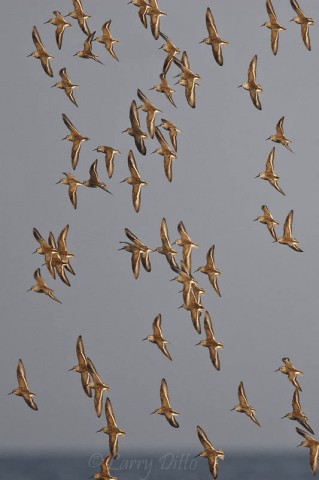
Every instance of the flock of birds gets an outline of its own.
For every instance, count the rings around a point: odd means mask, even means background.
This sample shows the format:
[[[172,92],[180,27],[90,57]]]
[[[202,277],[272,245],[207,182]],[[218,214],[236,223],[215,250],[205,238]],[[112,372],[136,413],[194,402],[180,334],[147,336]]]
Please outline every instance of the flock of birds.
[[[201,335],[201,316],[203,311],[202,296],[205,292],[198,284],[192,273],[192,250],[199,245],[193,242],[182,220],[177,227],[180,237],[171,245],[166,219],[162,218],[160,229],[161,245],[153,250],[126,227],[125,234],[128,240],[120,242],[125,245],[119,249],[130,253],[133,276],[138,279],[141,264],[147,272],[151,271],[150,253],[157,252],[165,256],[169,266],[176,275],[172,280],[182,283],[182,308],[190,312],[192,323],[197,333]],[[156,114],[162,112],[137,88],[137,97],[143,102],[139,107],[134,99],[129,108],[130,127],[123,131],[134,137],[135,147],[141,155],[147,155],[146,139],[156,137],[159,145],[153,153],[163,156],[165,177],[171,182],[173,178],[172,163],[177,157],[177,135],[180,131],[172,121],[162,118],[160,125],[156,125]],[[137,7],[140,20],[146,29],[149,16],[152,35],[156,40],[161,36],[166,42],[160,47],[167,53],[160,76],[160,84],[149,89],[162,93],[172,105],[176,106],[173,97],[174,90],[168,85],[167,74],[173,64],[179,69],[177,83],[185,88],[185,97],[190,107],[195,108],[196,104],[195,89],[201,76],[191,70],[187,52],[183,51],[181,58],[176,57],[181,52],[167,35],[161,31],[160,20],[166,13],[161,11],[156,0],[131,0],[131,4]],[[68,224],[62,230],[56,242],[54,235],[50,231],[47,242],[37,229],[33,227],[33,234],[40,246],[33,252],[44,256],[45,265],[53,278],[59,277],[64,284],[71,286],[65,271],[75,274],[70,262],[75,255],[67,249]],[[318,468],[319,442],[312,437],[314,433],[301,407],[299,395],[301,389],[296,376],[303,373],[292,365],[289,358],[285,357],[279,370],[286,375],[295,388],[292,400],[293,411],[284,416],[300,423],[308,432],[296,427],[297,432],[306,439],[300,444],[310,449],[310,465],[314,475]],[[98,56],[92,52],[93,41],[101,42],[114,60],[119,61],[113,46],[119,41],[112,37],[110,30],[111,20],[106,21],[102,27],[102,36],[95,37],[96,31],[91,33],[87,21],[91,17],[84,12],[81,0],[73,0],[73,10],[64,16],[75,19],[86,36],[83,49],[76,52],[74,56],[102,63]],[[101,416],[103,405],[103,394],[109,390],[108,385],[102,381],[92,361],[85,353],[82,335],[76,341],[77,364],[71,370],[80,373],[83,390],[90,399],[94,389],[94,405],[97,416]],[[109,463],[118,453],[118,437],[126,434],[117,425],[111,401],[107,396],[105,403],[105,413],[107,425],[98,431],[109,435],[109,452],[102,461],[100,473],[92,475],[98,479],[112,479]],[[266,225],[274,241],[288,246],[298,252],[302,252],[298,241],[292,236],[293,210],[289,212],[284,223],[282,236],[278,238],[275,229],[279,224],[266,205],[262,205],[263,215],[254,219]],[[56,182],[68,186],[69,198],[73,207],[77,209],[77,187],[82,186],[101,189],[111,194],[105,182],[100,181],[97,169],[98,160],[94,160],[89,170],[89,179],[80,181],[71,172],[63,172],[64,177]],[[205,338],[196,344],[208,348],[210,359],[216,370],[220,371],[219,349],[223,348],[223,344],[216,340],[211,317],[207,309],[204,314],[204,323]],[[130,175],[122,181],[132,186],[132,199],[134,210],[139,213],[141,205],[141,187],[148,184],[140,176],[133,150],[128,152],[128,167]],[[206,13],[206,25],[209,36],[200,42],[211,46],[214,59],[219,66],[223,65],[222,47],[229,43],[219,37],[212,11],[208,6]],[[214,448],[203,429],[198,425],[197,430],[198,437],[204,449],[198,456],[207,457],[210,471],[215,479],[218,474],[218,459],[224,460],[224,452]],[[73,170],[77,168],[82,143],[90,139],[80,133],[64,112],[61,117],[70,133],[63,138],[72,142],[71,163]],[[167,382],[163,377],[160,387],[160,406],[151,413],[162,414],[173,428],[180,427],[175,417],[179,414],[171,406]],[[263,90],[256,80],[257,55],[253,56],[248,69],[248,81],[239,86],[249,91],[252,102],[257,109],[262,110],[259,94]],[[215,264],[215,245],[211,245],[206,256],[206,263],[195,270],[206,274],[215,293],[221,297],[218,281],[220,271]],[[11,393],[23,397],[28,406],[34,410],[38,409],[34,399],[35,394],[29,389],[24,365],[20,358],[17,369],[18,386]],[[47,53],[36,26],[31,30],[35,49],[31,55],[39,59],[46,74],[53,78],[53,72],[50,61],[53,57]],[[277,54],[279,43],[279,32],[286,30],[278,22],[271,0],[266,0],[266,7],[269,18],[263,25],[271,30],[271,46],[273,54]],[[153,321],[153,332],[144,339],[154,343],[171,362],[172,358],[167,347],[168,341],[163,337],[161,313]],[[304,14],[296,0],[289,0],[296,13],[293,21],[301,26],[302,39],[307,49],[311,49],[308,27],[313,24],[313,20]],[[238,404],[232,410],[246,414],[254,423],[260,426],[255,410],[248,402],[243,383],[241,381],[238,388]],[[267,158],[265,171],[258,174],[259,179],[267,180],[281,194],[286,195],[278,184],[279,176],[274,173],[275,146]],[[54,25],[57,45],[61,50],[65,29],[72,26],[59,11],[54,11],[54,17],[45,22]],[[66,68],[59,70],[60,79],[53,86],[64,90],[67,97],[74,105],[78,106],[73,90],[79,86],[70,81]],[[114,158],[121,151],[110,146],[100,145],[94,149],[104,155],[107,176],[111,179],[114,171]],[[42,278],[40,268],[33,273],[36,283],[29,290],[45,294],[57,302],[61,303]],[[267,139],[284,146],[293,153],[284,132],[284,116],[277,123],[276,132]],[[142,130],[138,110],[145,112],[147,133]],[[172,245],[181,247],[182,259],[179,264],[176,257],[178,252]],[[168,132],[169,142],[165,137],[162,128]]]

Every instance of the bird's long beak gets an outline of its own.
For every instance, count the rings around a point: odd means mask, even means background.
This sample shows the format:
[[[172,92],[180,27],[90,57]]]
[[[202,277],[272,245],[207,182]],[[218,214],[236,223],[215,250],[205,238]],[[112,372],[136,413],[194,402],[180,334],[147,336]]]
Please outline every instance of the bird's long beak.
[[[259,178],[259,173],[258,175],[253,178]]]
[[[148,339],[147,337],[143,339],[141,340],[144,341]]]
[[[264,140],[269,140],[270,139],[270,135],[269,137]]]
[[[196,346],[200,345],[200,341],[199,343],[195,344],[195,346]]]
[[[155,414],[157,412],[155,411],[151,412],[149,413],[151,414]]]
[[[203,39],[200,43],[199,41],[199,44],[204,43],[204,41]]]
[[[259,219],[257,218],[256,218],[252,221],[257,221]],[[255,176],[255,178],[256,178],[256,177]]]
[[[74,366],[73,368],[66,370],[69,371],[73,371],[74,370]]]
[[[43,23],[46,24],[47,24],[51,21],[49,20],[45,22]]]
[[[242,87],[242,86],[242,84],[237,87],[238,88]]]
[[[149,88],[149,90],[154,90],[155,87],[151,87],[153,88]]]
[[[97,431],[95,432],[98,433],[102,431],[102,429],[101,429]]]
[[[32,56],[32,52],[31,54],[27,55],[27,57],[28,57]]]
[[[97,151],[98,150],[98,146],[97,148],[93,149],[93,151]]]
[[[121,181],[119,182],[122,183],[126,182],[126,179],[125,179]]]
[[[57,85],[55,84],[50,87],[52,88],[56,86]]]
[[[8,393],[8,395],[9,395],[13,394],[13,390],[12,392]]]

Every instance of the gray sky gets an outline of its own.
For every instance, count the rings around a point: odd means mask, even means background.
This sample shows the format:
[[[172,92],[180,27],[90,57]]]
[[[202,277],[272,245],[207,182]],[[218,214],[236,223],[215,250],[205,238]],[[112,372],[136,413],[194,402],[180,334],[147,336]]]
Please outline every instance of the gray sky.
[[[160,7],[169,15],[161,20],[161,28],[181,50],[187,50],[192,70],[201,76],[194,110],[187,105],[182,86],[175,86],[176,110],[161,94],[147,90],[158,83],[165,54],[139,20],[136,7],[123,0],[84,2],[85,11],[92,15],[88,26],[98,32],[105,21],[112,18],[111,34],[121,42],[114,46],[120,63],[111,58],[99,43],[93,48],[105,65],[71,56],[83,46],[85,37],[74,20],[65,33],[61,52],[56,47],[53,25],[43,25],[57,8],[64,15],[73,7],[70,1],[19,1],[14,0],[2,6],[2,41],[10,47],[2,51],[3,74],[0,208],[2,221],[0,261],[2,274],[1,291],[2,325],[0,343],[1,383],[1,448],[104,450],[108,438],[94,433],[106,423],[104,418],[97,419],[92,402],[83,394],[79,375],[66,371],[76,364],[75,347],[77,335],[82,334],[87,354],[92,358],[103,380],[110,385],[109,395],[120,427],[128,433],[120,442],[120,452],[136,449],[200,450],[195,427],[201,425],[217,448],[294,448],[300,441],[293,422],[279,418],[291,410],[292,386],[281,373],[273,373],[281,364],[282,356],[289,356],[297,368],[303,369],[301,403],[316,434],[318,422],[318,254],[319,228],[317,219],[319,170],[317,121],[318,25],[309,28],[313,49],[308,53],[301,40],[300,27],[288,21],[295,15],[288,2],[273,1],[280,22],[288,29],[280,35],[279,53],[274,58],[270,46],[270,30],[258,27],[268,19],[264,1],[160,1]],[[151,254],[152,271],[134,279],[129,254],[117,251],[126,226],[153,249],[160,245],[159,230],[162,217],[167,219],[171,241],[178,237],[176,226],[181,219],[192,237],[201,247],[193,253],[193,268],[204,264],[207,250],[214,242],[216,263],[222,272],[219,283],[223,298],[218,298],[203,274],[195,275],[206,292],[202,302],[212,317],[216,336],[226,347],[220,351],[221,372],[214,370],[206,349],[193,346],[202,339],[193,329],[189,313],[177,307],[183,303],[179,284],[168,281],[174,276],[162,255]],[[150,154],[159,144],[148,138],[145,158],[136,151],[132,137],[120,132],[129,126],[129,107],[139,87],[163,113],[157,116],[174,121],[181,130],[171,184],[165,179],[162,157]],[[31,231],[36,226],[45,239],[51,229],[56,237],[66,224],[70,224],[68,247],[75,255],[70,288],[52,279],[44,266],[41,274],[64,305],[27,290],[33,283],[33,271],[43,263],[43,257],[31,254],[37,246]],[[82,180],[88,178],[88,168],[97,157],[100,177],[106,181],[114,196],[90,189],[78,189],[78,209],[73,211],[65,186],[55,184],[70,167],[71,142],[59,141],[68,133],[60,114],[65,113],[81,133],[91,138],[82,148],[75,176]],[[261,214],[260,205],[266,204],[282,225],[290,209],[294,209],[293,232],[304,251],[301,255],[284,246],[273,244],[265,226],[251,220]],[[279,145],[276,149],[275,168],[286,198],[255,176],[262,170],[273,143],[265,141],[282,115],[295,156]],[[198,43],[206,36],[205,15],[207,6],[211,6],[220,36],[230,43],[224,50],[224,67],[216,65],[210,47]],[[130,187],[119,182],[128,175],[127,154],[132,147],[142,178],[149,182],[142,192],[142,206],[138,214],[133,210]],[[20,356],[24,360],[30,388],[37,393],[38,412],[32,412],[21,399],[6,396],[16,385],[16,366]],[[160,405],[159,392],[161,378],[166,377],[173,407],[179,412],[180,429],[172,429],[162,417],[148,414]],[[258,54],[257,79],[263,88],[261,113],[252,105],[248,93],[236,87],[246,81],[248,65],[254,54]],[[55,79],[46,76],[38,60],[26,56],[34,50],[31,34],[33,24],[37,26],[47,51],[55,57],[52,63]],[[152,344],[140,340],[151,333],[152,320],[161,312],[162,326],[173,360],[172,364]],[[237,402],[237,388],[241,379],[261,425],[260,429],[243,415],[229,411]],[[52,88],[61,67],[66,67],[71,80],[81,86],[75,90],[78,109],[69,102],[62,90]],[[107,181],[103,156],[91,150],[103,144],[117,148],[123,153],[116,157],[114,177]],[[302,0],[302,9],[317,22],[319,10],[318,2]],[[166,76],[171,86],[178,71],[174,65]],[[145,131],[144,112],[139,113]]]

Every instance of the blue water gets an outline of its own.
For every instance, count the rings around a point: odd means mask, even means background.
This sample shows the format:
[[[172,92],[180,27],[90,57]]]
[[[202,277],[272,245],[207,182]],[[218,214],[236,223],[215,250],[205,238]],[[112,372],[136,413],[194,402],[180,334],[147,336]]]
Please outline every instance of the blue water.
[[[74,480],[87,479],[100,470],[99,465],[105,452],[98,453],[64,454],[47,454],[31,455],[2,454],[0,460],[0,478],[7,480]],[[313,478],[309,464],[309,453],[307,449],[296,449],[296,452],[290,452],[278,454],[269,452],[263,453],[259,451],[251,454],[235,452],[226,452],[224,461],[219,461],[219,480],[239,479],[246,480],[288,480]],[[158,454],[128,453],[122,455],[111,464],[111,475],[121,480],[206,480],[212,479],[208,469],[207,460],[203,458],[195,458],[188,453],[168,453]]]

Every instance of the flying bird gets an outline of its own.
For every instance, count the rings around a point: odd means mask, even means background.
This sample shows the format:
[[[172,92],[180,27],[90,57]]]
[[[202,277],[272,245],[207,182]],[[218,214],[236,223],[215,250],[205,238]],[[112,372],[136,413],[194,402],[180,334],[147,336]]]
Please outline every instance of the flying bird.
[[[183,299],[185,307],[186,309],[190,304],[190,295],[192,294],[194,287],[194,285],[198,283],[194,278],[191,273],[186,267],[182,259],[181,261],[181,265],[177,276],[172,279],[171,280],[171,281],[175,280],[178,282],[183,284]]]
[[[176,244],[182,247],[183,251],[182,250],[183,262],[185,267],[187,271],[191,272],[191,257],[192,249],[194,248],[198,248],[198,244],[193,242],[192,241],[182,221],[180,221],[177,228],[180,235],[180,239],[178,239],[172,244]]]
[[[288,413],[284,416],[281,418],[286,418],[286,417],[292,420],[294,420],[298,422],[307,430],[312,434],[314,434],[314,432],[310,426],[308,422],[308,419],[304,413],[301,408],[300,402],[299,391],[296,387],[295,389],[292,400],[292,405],[293,411],[289,413]]]
[[[69,196],[69,198],[75,210],[77,207],[77,188],[79,185],[83,185],[83,183],[75,178],[72,173],[66,172],[62,172],[65,176],[56,183],[59,184],[64,184],[69,186],[68,192]]]
[[[266,180],[278,191],[283,195],[285,195],[284,191],[281,188],[278,184],[278,181],[280,177],[276,174],[274,172],[274,163],[275,151],[275,147],[273,147],[267,158],[266,163],[266,168],[265,172],[261,172],[254,178],[260,178],[264,180]]]
[[[178,429],[179,425],[175,417],[177,415],[179,415],[179,413],[173,410],[171,407],[170,403],[168,387],[165,379],[163,378],[161,382],[160,391],[160,393],[161,407],[151,412],[152,414],[156,413],[162,415],[164,415],[169,424],[174,427]]]
[[[100,429],[95,433],[101,432],[105,433],[109,435],[109,449],[111,454],[113,458],[116,458],[118,453],[118,437],[124,435],[125,435],[125,431],[118,428],[115,417],[112,405],[110,400],[107,396],[105,404],[105,413],[107,424],[107,426]]]
[[[140,89],[137,89],[137,94],[140,99],[140,100],[144,103],[137,108],[140,109],[147,113],[146,121],[147,127],[151,138],[154,138],[155,128],[155,118],[157,113],[162,111],[161,110],[157,109],[143,93]]]
[[[224,460],[224,454],[223,450],[215,450],[212,443],[209,440],[204,430],[199,426],[197,426],[197,431],[198,437],[201,443],[205,450],[201,452],[196,456],[204,457],[208,459],[208,463],[210,472],[214,479],[216,479],[218,475],[218,459]]]
[[[108,20],[103,24],[102,29],[102,36],[96,37],[98,38],[94,39],[100,43],[104,44],[105,48],[110,54],[113,58],[119,61],[119,60],[113,48],[113,44],[117,43],[120,41],[113,38],[110,31],[111,20]]]
[[[274,55],[276,55],[278,50],[279,40],[279,32],[281,31],[285,31],[286,29],[279,24],[278,21],[277,17],[272,4],[271,0],[266,0],[266,7],[269,18],[269,21],[265,22],[260,26],[265,26],[269,29],[271,30],[271,47]]]
[[[149,0],[149,7],[151,7],[147,9],[146,14],[150,16],[150,24],[153,37],[157,40],[159,38],[160,28],[160,17],[162,16],[166,16],[167,14],[159,9],[158,5],[157,0]]]
[[[73,90],[75,88],[79,87],[79,85],[71,83],[66,71],[66,68],[62,68],[59,72],[60,78],[61,76],[61,81],[55,83],[52,87],[57,87],[61,89],[64,89],[65,93],[72,103],[78,107],[77,103],[74,97]]]
[[[20,359],[19,358],[17,369],[18,388],[16,388],[11,392],[8,394],[15,394],[15,395],[23,397],[24,400],[30,408],[34,410],[38,410],[38,408],[33,398],[36,394],[31,392],[29,389],[26,377],[26,373],[24,365],[22,360]]]
[[[201,314],[204,308],[201,302],[201,295],[205,291],[199,287],[198,287],[196,283],[192,283],[190,286],[189,293],[188,291],[185,298],[184,294],[185,290],[183,290],[184,303],[178,308],[183,308],[190,312],[193,325],[198,334],[201,334],[201,327],[200,320]]]
[[[158,126],[163,128],[169,132],[170,140],[175,151],[176,153],[177,151],[177,133],[180,133],[180,131],[172,122],[162,118],[161,120],[161,124]]]
[[[296,427],[296,429],[297,433],[305,438],[305,440],[301,442],[298,446],[302,446],[306,447],[310,449],[309,456],[310,465],[313,475],[315,475],[318,469],[318,460],[319,446],[319,442],[312,437],[314,436],[312,436],[298,427]]]
[[[200,84],[197,83],[200,78],[199,74],[193,72],[190,68],[190,64],[187,53],[188,52],[184,51],[180,60],[174,57],[174,63],[181,69],[181,73],[177,74],[180,78],[177,83],[180,85],[185,87],[185,96],[188,103],[190,107],[195,108],[196,104],[195,91],[195,87]]]
[[[88,389],[95,389],[94,400],[94,404],[97,416],[100,417],[102,412],[103,393],[109,390],[109,386],[101,381],[101,379],[97,372],[97,371],[91,359],[87,356],[87,365],[89,373],[91,377],[91,381],[87,385]]]
[[[160,144],[160,147],[156,148],[154,152],[151,153],[157,153],[163,156],[164,160],[164,171],[167,178],[171,183],[172,179],[172,161],[177,159],[175,158],[177,158],[175,153],[169,146],[162,133],[159,128],[160,127],[155,127],[155,134],[157,139]]]
[[[277,242],[288,246],[294,250],[298,252],[303,252],[303,251],[300,247],[299,241],[296,239],[292,237],[292,230],[293,214],[293,210],[291,210],[288,214],[285,221],[283,229],[283,236],[277,239]]]
[[[87,359],[84,348],[83,340],[80,334],[76,343],[76,355],[78,360],[78,364],[72,367],[69,371],[74,371],[80,373],[82,386],[84,391],[88,397],[92,397],[92,393],[91,389],[88,385],[90,381],[90,374],[88,366]]]
[[[35,238],[40,245],[33,253],[37,253],[41,255],[44,255],[45,260],[45,264],[47,267],[52,277],[55,279],[55,273],[52,264],[52,260],[53,254],[54,254],[58,253],[56,248],[55,247],[55,246],[50,243],[45,241],[38,230],[34,227],[33,230],[33,234]]]
[[[211,45],[213,54],[216,61],[222,67],[223,63],[222,45],[227,46],[228,42],[223,40],[219,37],[213,15],[209,7],[208,6],[206,13],[206,25],[208,32],[208,37],[204,38],[200,43],[204,43],[208,45]]]
[[[94,36],[96,32],[94,31],[93,33],[89,34],[87,38],[84,43],[83,50],[78,51],[73,55],[76,56],[86,59],[92,59],[97,62],[103,65],[103,62],[100,61],[97,55],[93,54],[92,49],[92,42],[94,38]]]
[[[132,150],[130,150],[128,156],[128,165],[130,172],[131,176],[124,179],[121,183],[125,182],[132,186],[132,199],[134,208],[136,212],[139,212],[141,200],[141,187],[148,184],[144,181],[143,181],[140,176]]]
[[[130,135],[134,137],[135,144],[138,150],[142,155],[146,155],[146,147],[144,141],[145,138],[147,138],[147,134],[143,132],[140,128],[140,123],[137,106],[135,100],[133,100],[130,107],[129,118],[132,125],[122,132],[123,133],[127,132]]]
[[[313,25],[314,23],[313,19],[310,17],[306,17],[304,13],[300,7],[297,1],[298,0],[290,0],[291,5],[292,7],[295,11],[297,15],[297,16],[292,19],[291,21],[293,21],[301,26],[301,35],[304,43],[306,47],[309,51],[311,50],[311,46],[309,32],[309,25]]]
[[[85,186],[92,188],[100,188],[110,194],[112,193],[107,189],[107,185],[103,182],[100,181],[98,175],[97,170],[97,166],[98,160],[95,160],[92,164],[89,170],[89,172],[90,178],[89,179],[82,182],[82,185]]]
[[[270,140],[276,143],[280,143],[287,148],[290,152],[294,153],[291,148],[290,149],[289,143],[291,143],[291,140],[289,140],[285,137],[283,128],[284,116],[280,118],[281,119],[277,122],[276,129],[276,134],[272,135],[271,135],[265,140]]]
[[[56,17],[51,18],[44,24],[49,23],[55,26],[56,26],[55,34],[56,38],[56,42],[59,49],[61,49],[62,45],[63,36],[65,28],[73,26],[70,24],[72,23],[67,22],[64,18],[59,11],[53,11],[54,16]]]
[[[263,91],[261,86],[256,82],[256,73],[257,59],[257,55],[255,55],[252,59],[249,65],[248,72],[248,81],[245,83],[241,84],[238,88],[243,87],[244,89],[249,91],[251,99],[254,105],[257,109],[262,110],[262,108],[259,97],[258,93]]]
[[[161,247],[157,247],[154,251],[156,251],[161,254],[165,255],[168,262],[173,271],[178,272],[179,268],[175,258],[177,251],[172,248],[169,238],[167,223],[165,218],[163,218],[161,222],[160,231],[160,236],[162,244],[162,246]]]
[[[132,254],[131,261],[132,265],[132,269],[135,279],[137,279],[139,275],[140,267],[140,261],[147,272],[151,272],[151,265],[149,257],[149,253],[154,251],[148,247],[132,232],[127,228],[125,228],[125,233],[128,239],[134,243],[124,242],[119,242],[127,244],[118,250],[125,250]]]
[[[220,362],[219,358],[218,349],[223,348],[223,344],[217,341],[215,337],[213,328],[211,318],[207,310],[204,317],[204,327],[206,338],[202,340],[195,345],[200,345],[208,348],[209,350],[210,358],[216,370],[220,371]]]
[[[201,266],[196,270],[208,275],[209,280],[213,288],[220,297],[221,297],[220,289],[219,288],[217,279],[218,277],[221,273],[219,269],[215,266],[214,255],[215,245],[212,245],[208,251],[206,257],[206,265],[202,266]]]
[[[66,275],[65,268],[67,266],[67,262],[64,262],[61,258],[58,252],[54,252],[52,256],[51,264],[52,266],[56,271],[58,275],[62,282],[66,284],[68,286],[70,286],[70,282]]]
[[[281,359],[284,364],[284,365],[275,370],[275,372],[279,371],[288,376],[288,380],[291,382],[294,387],[300,391],[302,391],[302,390],[297,380],[296,376],[299,375],[303,375],[303,371],[299,370],[296,369],[293,365],[288,357],[285,357]]]
[[[53,73],[52,68],[50,64],[50,59],[53,59],[54,57],[48,54],[42,42],[41,38],[37,29],[34,25],[32,31],[32,36],[33,42],[36,48],[37,49],[27,56],[32,56],[35,58],[40,59],[41,63],[42,66],[45,72],[51,77],[53,77]]]
[[[90,15],[84,13],[83,8],[81,1],[82,0],[72,0],[74,10],[68,13],[66,16],[70,16],[78,21],[78,23],[81,29],[87,36],[90,35],[90,30],[87,24],[87,19],[90,18]]]
[[[235,406],[232,410],[234,410],[238,412],[245,413],[248,417],[252,419],[253,422],[260,426],[260,424],[257,419],[256,416],[256,410],[251,406],[248,403],[243,384],[243,382],[241,381],[238,388],[238,394],[239,404]]]
[[[279,223],[278,221],[274,219],[270,211],[266,205],[262,205],[261,208],[263,210],[264,214],[265,215],[259,216],[255,219],[252,221],[259,221],[259,222],[267,225],[267,228],[269,232],[275,241],[277,241],[277,236],[275,231],[275,227],[280,224]]]
[[[66,139],[72,142],[71,159],[72,167],[75,171],[79,158],[80,151],[82,143],[83,142],[89,140],[89,138],[80,134],[69,119],[63,112],[62,114],[62,118],[64,123],[71,133],[64,137],[62,140]]]
[[[110,454],[104,458],[103,459],[101,463],[101,468],[100,473],[95,473],[89,478],[93,478],[99,480],[117,480],[117,477],[114,477],[110,475],[110,469],[109,464],[110,462],[113,458],[111,454]]]
[[[98,146],[97,148],[93,150],[99,152],[104,153],[105,157],[106,170],[109,177],[110,178],[112,177],[114,170],[114,158],[116,154],[120,154],[121,152],[120,151],[109,146]]]
[[[161,325],[161,314],[158,314],[154,320],[153,323],[153,333],[152,335],[148,335],[147,337],[143,339],[143,341],[148,340],[152,343],[156,344],[157,346],[166,357],[172,361],[172,360],[171,356],[167,348],[166,344],[170,342],[164,339],[162,332]]]
[[[145,1],[147,0],[132,0],[128,2],[128,4],[132,4],[138,7],[138,14],[141,21],[144,27],[147,28],[147,20],[146,15],[150,9],[151,8],[149,4]]]
[[[34,279],[36,280],[36,284],[34,285],[28,290],[26,291],[31,291],[31,290],[38,293],[43,293],[45,294],[57,302],[61,304],[62,302],[56,297],[53,295],[54,290],[50,289],[46,284],[41,276],[41,272],[39,267],[34,273]]]
[[[163,49],[167,54],[163,66],[163,74],[166,75],[176,54],[180,53],[180,49],[176,47],[170,38],[162,32],[159,32],[159,33],[166,43],[162,45],[159,49]]]
[[[66,244],[67,240],[67,236],[69,229],[69,224],[67,224],[61,231],[58,237],[57,242],[57,247],[58,254],[67,270],[74,275],[75,275],[75,273],[69,262],[70,258],[74,258],[74,254],[71,252],[67,250],[67,246]]]
[[[172,96],[172,94],[176,91],[170,87],[166,78],[166,74],[162,72],[159,76],[161,81],[159,85],[156,85],[149,89],[154,90],[165,94],[166,97],[175,108],[177,108]]]

